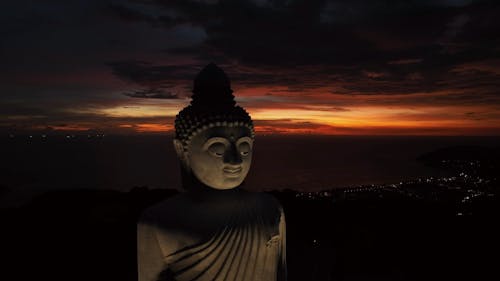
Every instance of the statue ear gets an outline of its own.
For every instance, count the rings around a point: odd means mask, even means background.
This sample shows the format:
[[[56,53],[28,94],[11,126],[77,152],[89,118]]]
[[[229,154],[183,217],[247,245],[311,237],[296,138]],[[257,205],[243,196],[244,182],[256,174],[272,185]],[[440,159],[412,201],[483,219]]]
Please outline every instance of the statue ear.
[[[188,164],[187,160],[188,161],[186,154],[184,150],[184,147],[181,141],[177,139],[174,139],[173,141],[174,149],[178,157],[181,161],[181,162],[186,165]]]
[[[180,158],[184,157],[183,156],[184,149],[181,141],[177,139],[174,139],[173,142],[174,148],[178,157]]]

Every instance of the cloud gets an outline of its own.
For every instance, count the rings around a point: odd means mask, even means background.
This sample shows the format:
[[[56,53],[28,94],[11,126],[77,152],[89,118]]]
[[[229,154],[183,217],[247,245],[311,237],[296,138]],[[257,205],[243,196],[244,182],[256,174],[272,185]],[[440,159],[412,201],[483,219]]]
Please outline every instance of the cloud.
[[[145,12],[144,12],[137,8],[131,8],[125,5],[121,5],[116,3],[111,3],[104,9],[107,11],[113,16],[115,16],[119,19],[124,21],[137,22],[144,22],[142,21],[153,23],[157,22],[158,18],[152,15],[149,15]],[[167,18],[162,19],[165,21]]]
[[[47,115],[41,116],[38,118],[33,118],[29,115],[24,118],[13,120],[0,115],[0,132],[18,133],[41,132],[51,132],[55,133],[74,132],[87,132],[96,131],[116,134],[144,132],[152,133],[157,132],[167,132],[173,130],[174,116],[148,116],[142,117],[132,116],[112,117],[93,112],[71,112],[54,108],[51,108],[46,111]]]
[[[236,0],[232,1],[198,0],[148,1],[138,0],[114,1],[110,4],[95,0],[78,0],[71,4],[39,2],[32,5],[12,4],[14,9],[2,11],[8,23],[0,27],[4,38],[2,46],[2,74],[3,96],[0,101],[1,124],[36,125],[79,122],[88,125],[109,116],[88,113],[102,112],[101,108],[110,108],[123,114],[156,114],[162,110],[142,105],[153,103],[168,107],[169,116],[190,92],[193,79],[202,66],[213,61],[223,68],[229,76],[237,98],[247,107],[255,111],[278,108],[339,114],[355,108],[366,106],[409,108],[423,106],[469,106],[475,108],[459,113],[466,120],[498,120],[500,97],[499,59],[500,5],[497,1],[441,0],[408,1],[328,0]],[[294,123],[289,129],[318,129],[311,125]],[[116,109],[135,105],[142,107],[125,112]],[[89,112],[74,112],[73,108],[85,108]],[[155,124],[154,120],[144,120],[143,124]],[[482,110],[476,106],[497,106]]]
[[[290,119],[266,120],[261,119],[259,120],[255,120],[254,123],[256,131],[260,134],[278,134],[289,133],[298,134],[321,133],[330,133],[333,131],[334,127],[328,125],[320,124],[308,121],[298,121]]]
[[[128,96],[135,97],[175,98],[172,94],[161,89],[169,89],[170,92],[180,92],[180,95],[187,95],[191,90],[192,79],[200,68],[200,66],[182,65],[153,65],[149,63],[140,61],[118,61],[107,63],[111,68],[114,75],[124,81],[144,87],[151,90],[144,90],[131,93],[124,93]],[[163,91],[155,94],[154,92],[159,90]],[[179,94],[174,95],[178,98]]]
[[[450,71],[459,65],[493,59],[499,55],[495,48],[495,38],[471,37],[474,32],[480,32],[486,28],[493,30],[499,29],[500,25],[492,19],[492,11],[499,10],[500,5],[475,1],[393,1],[382,3],[358,0],[354,1],[223,1],[148,1],[148,8],[157,7],[156,15],[152,15],[156,24],[164,20],[164,26],[171,26],[171,19],[175,18],[174,25],[187,24],[203,26],[207,36],[203,44],[168,48],[164,49],[167,54],[189,56],[203,62],[215,61],[225,69],[235,85],[250,86],[287,86],[289,92],[298,95],[308,90],[331,86],[336,94],[363,95],[431,93],[454,85],[457,81]],[[189,85],[197,70],[196,63],[172,66],[135,61],[120,61],[109,64],[116,76],[149,87],[170,86],[174,84]],[[477,74],[469,74],[470,78],[459,83],[466,84],[473,91],[485,85],[474,85],[475,81],[495,78]],[[153,14],[145,9],[142,1],[129,1],[137,6],[130,5],[126,8],[142,14]],[[132,19],[139,21],[150,21],[150,17],[136,16]],[[462,46],[459,51],[449,52],[451,46]],[[326,12],[333,20],[321,21]],[[170,20],[157,15],[170,13]]]
[[[419,63],[423,60],[421,59],[398,59],[400,60],[389,61],[388,64],[397,64],[395,65],[402,64],[408,64]]]
[[[159,89],[151,89],[147,90],[143,90],[131,92],[123,93],[126,97],[127,96],[134,98],[142,98],[161,99],[179,99],[179,96],[176,94],[171,92],[167,92],[163,90]]]

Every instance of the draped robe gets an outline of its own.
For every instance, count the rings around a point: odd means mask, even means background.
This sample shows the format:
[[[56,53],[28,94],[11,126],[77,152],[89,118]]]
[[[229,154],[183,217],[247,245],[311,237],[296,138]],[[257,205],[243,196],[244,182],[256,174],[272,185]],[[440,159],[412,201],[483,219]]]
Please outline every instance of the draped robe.
[[[146,210],[139,221],[137,231],[139,281],[176,280],[180,281],[195,280],[240,280],[244,281],[255,280],[263,281],[286,280],[286,250],[285,217],[280,204],[269,194],[248,192],[237,189],[235,190],[216,190],[203,193],[191,194],[187,192],[169,199]]]

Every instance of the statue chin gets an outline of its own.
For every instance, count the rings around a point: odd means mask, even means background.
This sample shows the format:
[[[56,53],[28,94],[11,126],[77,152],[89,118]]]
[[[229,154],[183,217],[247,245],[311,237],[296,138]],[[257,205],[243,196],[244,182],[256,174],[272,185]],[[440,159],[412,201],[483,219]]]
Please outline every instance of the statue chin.
[[[222,182],[212,182],[214,181],[209,182],[205,182],[201,181],[203,184],[213,189],[220,190],[225,190],[237,188],[239,186],[240,186],[243,181],[243,179],[241,179],[235,178],[237,179],[233,179]]]
[[[195,164],[192,168],[192,175],[196,177],[196,179],[204,185],[214,189],[221,190],[232,189],[237,187],[241,185],[244,180],[246,176],[248,171],[248,167],[241,167],[235,168],[225,169],[221,167],[218,169],[210,168],[212,169],[201,169]]]

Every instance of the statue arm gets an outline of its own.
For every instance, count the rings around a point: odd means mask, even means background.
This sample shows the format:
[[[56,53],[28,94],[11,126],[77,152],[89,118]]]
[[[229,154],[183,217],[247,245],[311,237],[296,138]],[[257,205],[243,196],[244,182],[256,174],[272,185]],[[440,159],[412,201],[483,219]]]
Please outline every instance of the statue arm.
[[[163,254],[159,245],[154,222],[146,216],[143,216],[137,225],[137,254],[138,276],[138,281],[156,281],[159,279],[160,275],[165,269],[166,265]]]
[[[284,212],[282,208],[280,208],[281,213],[280,218],[279,229],[281,245],[280,243],[279,253],[280,255],[279,259],[278,277],[278,281],[286,281],[287,279],[287,273],[286,252],[286,225],[285,216]]]

